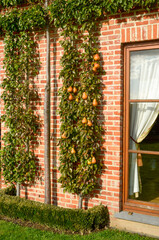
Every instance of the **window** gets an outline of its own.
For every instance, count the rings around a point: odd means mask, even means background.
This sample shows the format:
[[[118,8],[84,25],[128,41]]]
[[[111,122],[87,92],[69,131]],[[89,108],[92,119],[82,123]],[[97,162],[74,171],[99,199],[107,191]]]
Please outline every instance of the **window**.
[[[149,42],[142,44],[126,45],[124,49],[124,59],[125,69],[124,73],[125,77],[124,84],[125,89],[124,114],[124,133],[123,137],[124,167],[124,189],[123,206],[124,210],[147,213],[148,214],[159,215],[159,42]]]

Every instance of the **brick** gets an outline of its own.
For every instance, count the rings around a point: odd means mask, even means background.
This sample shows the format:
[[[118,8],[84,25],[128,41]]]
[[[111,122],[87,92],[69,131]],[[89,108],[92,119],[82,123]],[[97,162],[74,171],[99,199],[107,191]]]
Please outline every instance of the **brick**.
[[[140,41],[141,39],[141,28],[138,27],[137,30],[137,40]]]
[[[123,98],[123,44],[136,41],[157,39],[159,37],[158,26],[159,21],[158,17],[159,13],[159,9],[152,10],[150,12],[144,11],[137,11],[108,16],[103,21],[99,22],[98,26],[102,25],[101,30],[95,33],[99,38],[99,48],[102,58],[101,64],[105,72],[101,77],[103,98],[100,102],[99,111],[100,109],[100,120],[105,130],[103,137],[104,141],[101,147],[102,151],[99,157],[100,161],[104,164],[102,175],[99,179],[100,189],[96,189],[91,195],[90,198],[86,198],[83,202],[83,208],[98,206],[100,202],[108,206],[111,215],[115,212],[119,211],[121,207],[121,197],[122,165],[122,120]],[[51,91],[51,132],[52,136],[51,143],[51,177],[52,203],[62,207],[77,208],[78,204],[78,196],[65,193],[57,181],[60,176],[59,170],[53,168],[59,166],[59,147],[56,146],[57,139],[60,135],[60,119],[56,112],[59,104],[59,97],[57,97],[57,91],[62,85],[62,81],[58,79],[61,68],[60,62],[63,52],[59,42],[63,38],[56,34],[51,30]],[[44,117],[43,113],[44,109],[44,92],[46,80],[46,39],[43,31],[39,31],[35,34],[38,41],[41,65],[38,77],[34,80],[39,92],[40,98],[34,107],[37,114],[39,114],[42,122],[39,132],[39,145],[35,152],[37,156],[37,166],[40,170],[41,181],[37,181],[35,185],[29,186],[27,189],[28,198],[35,201],[44,202],[44,191],[45,193],[44,179],[44,123],[43,125]],[[0,38],[0,72],[1,76],[0,83],[5,75],[5,70],[2,68],[4,56],[4,47],[3,38]],[[21,189],[21,197],[25,197],[25,188]],[[3,189],[6,186],[2,178],[0,185]],[[2,124],[2,134],[7,130]],[[2,114],[4,113],[3,108],[3,102],[1,102],[2,108]]]
[[[156,39],[157,37],[157,25],[155,25],[157,24],[153,25],[153,38]]]
[[[130,28],[126,29],[126,41],[129,42],[130,42]]]
[[[142,39],[145,40],[147,39],[147,30],[146,32],[147,28],[145,27],[143,27],[142,30]]]
[[[148,21],[144,21],[140,22],[136,22],[136,26],[147,25],[148,25]]]
[[[147,26],[148,30],[147,29],[148,33],[148,40],[152,39],[151,35],[152,37],[152,26],[150,25]]]

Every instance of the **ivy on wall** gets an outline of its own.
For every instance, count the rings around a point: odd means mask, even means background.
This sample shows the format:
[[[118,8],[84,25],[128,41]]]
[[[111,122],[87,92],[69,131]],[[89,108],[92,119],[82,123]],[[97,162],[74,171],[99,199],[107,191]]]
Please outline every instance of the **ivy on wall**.
[[[42,0],[0,0],[0,6],[3,7],[9,7],[16,6],[22,4],[32,4],[41,3],[44,1]]]
[[[61,137],[59,141],[60,147],[60,168],[61,176],[59,181],[64,189],[72,193],[75,193],[83,197],[88,194],[97,186],[99,173],[101,173],[102,167],[99,157],[100,150],[100,146],[102,139],[102,128],[100,125],[98,107],[101,98],[100,85],[100,76],[102,73],[102,67],[100,64],[100,54],[98,48],[98,39],[95,35],[97,19],[101,19],[107,15],[125,11],[127,12],[135,8],[149,8],[156,5],[157,0],[56,0],[50,1],[50,6],[46,10],[42,0],[33,1],[9,0],[0,0],[0,6],[7,8],[5,14],[0,16],[0,29],[2,34],[6,34],[5,39],[5,65],[7,75],[2,84],[4,91],[2,97],[4,101],[6,113],[3,118],[9,131],[4,135],[4,147],[2,151],[2,160],[5,178],[9,181],[19,181],[21,182],[30,180],[35,174],[34,156],[27,146],[31,139],[29,132],[36,134],[36,125],[33,124],[36,119],[30,107],[29,101],[31,101],[30,87],[30,82],[26,76],[34,76],[37,74],[35,66],[38,62],[30,49],[35,49],[35,43],[31,37],[33,30],[40,28],[44,28],[48,19],[57,29],[62,29],[61,34],[63,38],[61,45],[65,51],[61,60],[62,68],[60,75],[63,85],[59,92],[61,99],[59,112],[61,119]],[[23,9],[14,6],[25,3],[30,6]],[[22,166],[28,158],[28,165],[26,165],[25,174],[23,174]],[[10,173],[15,171],[14,178],[12,178]],[[25,96],[26,90],[29,94],[27,100]],[[28,169],[33,169],[32,173],[29,173]],[[24,127],[20,130],[19,123]],[[25,65],[29,67],[26,69],[22,68]],[[21,160],[19,156],[23,156]]]
[[[0,24],[1,34],[3,34],[6,32],[10,33],[10,34],[14,32],[14,33],[18,33],[24,31],[32,31],[36,29],[42,28],[46,25],[46,21],[45,14],[46,16],[45,10],[42,6],[38,5],[30,6],[30,7],[26,9],[16,9],[18,8],[9,9],[5,14],[0,16]]]
[[[76,23],[76,25],[80,26],[81,24],[86,26],[88,22],[89,23],[92,22],[92,24],[100,18],[103,17],[107,16],[109,14],[115,14],[119,12],[128,12],[133,9],[140,8],[141,10],[141,8],[149,10],[150,7],[155,6],[156,6],[157,2],[157,0],[81,0],[54,0],[49,7],[51,15],[51,20],[55,22],[53,23],[57,26],[56,27],[64,29],[66,25]]]

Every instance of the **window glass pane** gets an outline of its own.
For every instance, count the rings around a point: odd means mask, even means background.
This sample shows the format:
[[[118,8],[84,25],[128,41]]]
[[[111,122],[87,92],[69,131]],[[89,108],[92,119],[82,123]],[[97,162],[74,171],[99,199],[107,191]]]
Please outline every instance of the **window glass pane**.
[[[159,49],[155,49],[151,50],[137,51],[132,51],[130,54],[130,99],[159,99],[159,90],[158,92],[159,86]]]
[[[147,136],[140,144],[140,148],[141,150],[154,151],[159,151],[159,116],[158,116],[151,130]]]
[[[140,150],[159,151],[159,116],[158,118],[159,110],[159,103],[130,103],[130,128],[129,126],[130,132],[129,145],[129,149],[137,150],[139,149]]]
[[[135,161],[135,155],[137,156],[137,154],[133,154],[129,154],[129,197],[130,199],[134,199],[142,201],[150,202],[159,204],[159,156],[153,155],[148,155],[142,154],[140,157],[140,162],[139,159]],[[136,168],[136,171],[134,175],[134,170]],[[137,166],[136,166],[136,162],[138,162]]]

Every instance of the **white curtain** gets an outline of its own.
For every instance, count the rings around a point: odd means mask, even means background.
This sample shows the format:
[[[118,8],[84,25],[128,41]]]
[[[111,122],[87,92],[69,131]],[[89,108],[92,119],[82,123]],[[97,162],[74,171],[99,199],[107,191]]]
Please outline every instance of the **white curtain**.
[[[152,52],[150,52],[150,56],[146,58],[140,56],[143,54],[139,54],[132,56],[132,62],[130,70],[131,71],[130,78],[130,99],[159,99],[159,58],[152,58]],[[143,102],[145,103],[131,103],[130,106],[130,149],[137,150],[137,144],[134,142],[140,143],[147,136],[151,129],[158,115],[159,111],[159,103],[149,103]],[[129,166],[130,170],[129,185],[129,195],[133,195],[134,193],[137,198],[139,195],[139,178],[137,160],[137,154],[132,153],[129,157]]]

